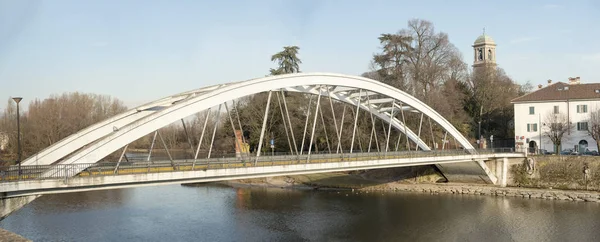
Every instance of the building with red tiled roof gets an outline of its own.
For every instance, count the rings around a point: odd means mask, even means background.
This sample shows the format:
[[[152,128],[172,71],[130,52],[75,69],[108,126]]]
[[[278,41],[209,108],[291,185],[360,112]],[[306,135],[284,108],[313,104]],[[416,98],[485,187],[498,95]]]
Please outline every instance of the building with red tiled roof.
[[[550,79],[547,86],[539,85],[537,90],[512,100],[514,107],[514,121],[515,135],[517,149],[529,148],[536,151],[540,149],[555,153],[554,145],[545,132],[549,130],[549,115],[561,114],[566,116],[573,128],[562,137],[560,150],[570,149],[582,152],[586,150],[597,150],[596,142],[587,132],[589,116],[590,112],[600,109],[600,83],[593,83],[585,84],[581,83],[580,77],[572,78],[566,83],[561,82],[553,83]]]

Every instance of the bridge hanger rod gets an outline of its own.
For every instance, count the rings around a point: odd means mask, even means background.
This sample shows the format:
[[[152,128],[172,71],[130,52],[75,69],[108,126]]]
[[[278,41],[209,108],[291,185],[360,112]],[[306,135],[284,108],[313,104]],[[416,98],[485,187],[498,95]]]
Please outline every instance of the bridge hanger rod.
[[[362,138],[361,132],[358,132],[357,135],[357,140],[356,138],[361,154],[363,151],[362,141],[361,136]],[[351,108],[350,110],[352,113],[353,117],[355,117],[355,110]],[[357,129],[358,131],[358,127],[357,125]]]
[[[364,133],[360,132],[359,131],[357,139],[359,148],[361,153],[363,153],[364,152],[362,142],[363,141],[362,136],[363,138],[363,134]]]
[[[195,154],[193,163],[192,168],[192,170],[195,166],[196,161],[200,150],[201,145],[202,145],[206,128],[212,108],[209,108],[206,113],[205,121],[204,122],[203,127],[200,138],[198,144]]]
[[[305,124],[302,141],[302,144],[300,148],[300,155],[304,154],[303,153],[307,130],[309,118],[311,114],[310,112],[312,101],[313,95],[310,95],[309,100],[308,108],[306,118]]]
[[[313,139],[314,141],[314,136],[317,120],[317,119],[319,112],[320,101],[321,95],[318,95],[317,97],[317,101],[315,109],[315,115],[312,128],[310,141],[309,145],[308,154],[306,162],[307,164],[310,160],[310,157],[312,149]],[[320,92],[320,85],[319,87],[319,94]]]
[[[194,154],[194,148],[190,138],[188,130],[185,124],[185,122],[182,118],[181,120],[184,130],[184,132],[185,134],[190,147],[191,152],[190,155]],[[187,156],[186,157],[187,159]]]
[[[334,123],[335,130],[338,142],[338,146],[336,151],[336,155],[339,151],[339,146],[341,139],[338,127],[335,113],[331,96],[331,91],[329,87],[327,87],[327,91],[330,107],[331,107],[332,115]],[[331,151],[330,152],[331,154]]]
[[[437,148],[435,144],[433,143],[435,143],[435,139],[434,135],[431,121],[431,117],[428,116],[428,118],[430,130],[432,141],[431,139],[432,143],[432,148],[435,150],[437,150]]]
[[[171,164],[174,168],[174,161],[170,153],[169,149],[166,144],[160,132],[157,129],[158,136],[162,143],[164,148],[165,148],[165,152],[166,151],[169,158],[171,162]]]
[[[213,130],[211,141],[209,148],[208,155],[207,154],[207,159],[210,159],[214,142],[214,140],[216,133],[218,125],[220,121],[221,110],[222,104],[219,104],[218,110],[217,112],[217,116],[215,122],[215,124]]]
[[[455,145],[455,149],[458,149],[459,148],[455,137],[453,137],[453,138]]]
[[[373,136],[374,129],[374,125],[372,121],[371,129],[370,133],[368,146],[367,151],[369,153],[371,149]]]
[[[378,138],[377,133],[375,130],[375,121],[373,117],[373,112],[369,111],[371,119],[372,129],[372,131],[371,138],[374,134],[377,151],[378,152],[380,152],[380,150]],[[368,109],[371,110],[372,108],[371,104],[370,103],[370,98],[368,94],[367,97],[367,101]],[[370,152],[371,144],[371,140],[370,138],[369,145],[369,151],[367,152]]]
[[[339,153],[341,149],[343,154],[343,150],[341,144],[341,139],[343,130],[343,126],[344,122],[345,114],[347,106],[348,105],[343,104],[343,110],[341,119],[340,124],[339,133],[338,135],[339,139],[338,140],[338,144],[336,153]]]
[[[234,151],[236,147],[236,143],[238,148],[240,152],[240,157],[242,160],[243,162],[243,149],[241,143],[240,145],[240,141],[237,136],[235,126],[228,107],[227,102],[224,103],[224,104],[232,129],[235,141],[234,144]]]
[[[384,138],[387,137],[388,134],[385,126],[385,121],[383,119],[379,119],[379,121],[380,121],[382,125],[381,126],[384,136]],[[380,147],[381,145],[381,149],[383,152],[383,147],[381,143]],[[392,118],[390,116],[390,122]]]
[[[398,139],[396,143],[395,151],[397,152],[399,148],[400,143],[402,135],[402,132],[398,130],[399,136],[398,134]]]
[[[442,150],[444,150],[447,136],[447,130],[444,135],[444,137],[442,141]]]
[[[265,110],[265,113],[263,118],[263,122],[261,130],[261,136],[260,134],[259,144],[256,157],[255,164],[256,165],[261,152],[263,142],[264,134],[268,117],[269,108],[272,95],[272,91],[269,91],[267,102]]]
[[[158,131],[155,131],[153,137],[151,145],[149,151],[147,159],[147,162],[150,162],[151,156],[156,139]]]
[[[420,137],[421,131],[423,120],[423,113],[421,113],[421,115],[420,120],[418,133],[417,138],[418,138],[416,144],[415,151],[418,151],[421,138]]]
[[[236,100],[232,100],[232,109],[235,109],[235,113],[240,130],[242,141],[243,144],[248,144],[246,140],[245,141],[244,131],[241,122],[239,114],[239,109],[235,101]],[[250,157],[249,150],[243,153],[245,153],[249,160],[250,162]]]
[[[287,127],[285,115],[283,109],[279,92],[276,92],[276,94],[281,115],[283,124],[284,124],[284,128],[286,135],[287,140],[291,155],[292,154],[294,154],[293,148],[291,142],[288,132],[288,127]]]
[[[237,105],[236,104],[235,100],[232,100],[232,109],[236,110],[235,111],[236,116],[238,124],[239,125],[242,138],[242,142],[245,143],[247,143],[246,142],[243,129],[242,126],[239,114],[239,109]]]
[[[402,102],[399,103],[401,112],[402,120],[402,121],[404,128],[406,139],[406,146],[408,151],[410,151],[409,140],[408,134],[407,131],[407,125],[405,119],[404,111],[402,107]]]
[[[359,89],[359,95],[357,99],[356,106],[356,111],[354,117],[354,123],[352,137],[351,145],[350,149],[350,153],[352,153],[353,152],[355,135],[356,135],[356,130],[357,124],[360,105],[362,89]]]
[[[390,115],[390,120],[388,128],[387,136],[386,141],[386,147],[385,151],[387,154],[389,147],[389,142],[391,131],[392,124],[392,120],[394,116],[394,110],[392,109]],[[392,108],[395,105],[395,100],[393,100],[392,103]]]
[[[298,149],[293,131],[293,128],[289,113],[286,100],[284,91],[282,90],[280,90],[283,101],[284,106],[287,118],[288,124],[289,124],[290,132],[295,150],[296,154],[297,156],[298,154]],[[284,123],[285,125],[285,120]]]
[[[124,157],[127,150],[129,144],[127,144],[124,148],[122,152],[115,168],[113,172],[113,174],[117,174],[118,169],[121,162],[123,158]]]
[[[331,149],[330,144],[326,127],[324,120],[324,117],[322,112],[322,108],[319,107],[317,110],[320,112],[318,114],[320,115],[324,132],[326,139],[327,147],[329,151],[330,155],[331,153]]]

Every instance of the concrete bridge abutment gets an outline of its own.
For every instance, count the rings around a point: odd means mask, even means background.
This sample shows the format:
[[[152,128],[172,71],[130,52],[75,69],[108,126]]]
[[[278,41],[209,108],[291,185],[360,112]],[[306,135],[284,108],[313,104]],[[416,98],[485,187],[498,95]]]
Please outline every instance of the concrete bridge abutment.
[[[37,198],[42,195],[30,195],[28,196],[16,197],[6,198],[4,197],[0,198],[0,221],[2,220],[13,212],[18,210],[24,206],[28,204]]]

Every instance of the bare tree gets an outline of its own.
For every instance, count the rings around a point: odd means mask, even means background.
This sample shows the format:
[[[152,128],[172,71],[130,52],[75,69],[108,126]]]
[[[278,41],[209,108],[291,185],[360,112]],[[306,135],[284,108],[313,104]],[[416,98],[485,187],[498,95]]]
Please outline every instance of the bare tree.
[[[21,112],[21,127],[23,147],[23,152],[25,156],[30,155],[90,125],[125,111],[126,107],[117,99],[106,96],[73,92],[75,93],[66,93],[59,95],[53,95],[43,100],[37,99],[30,101],[26,112]],[[4,132],[8,135],[10,140],[16,140],[16,127],[14,105],[9,99],[7,107],[0,116],[0,133]],[[14,154],[16,150],[11,143],[9,143],[8,152]]]
[[[597,149],[600,150],[600,109],[593,110],[595,111],[590,112],[590,115],[588,125],[588,134],[596,141],[597,145]]]
[[[572,125],[570,121],[566,115],[562,113],[554,114],[553,112],[549,112],[546,116],[544,120],[544,125],[543,134],[547,136],[553,143],[555,152],[559,152],[562,141],[564,134],[568,132],[572,129]]]
[[[473,130],[478,138],[478,132],[482,132],[483,137],[492,134],[499,137],[512,137],[512,129],[508,128],[509,123],[513,117],[514,110],[510,101],[519,95],[520,86],[514,83],[508,76],[503,69],[493,65],[490,65],[476,68],[468,79],[464,86],[467,98],[465,102],[465,108],[472,118],[474,127],[477,127],[478,123],[482,126]]]
[[[394,34],[383,34],[378,38],[381,46],[381,53],[376,53],[373,57],[371,65],[371,71],[362,75],[366,77],[381,81],[413,95],[438,111],[442,115],[453,123],[461,126],[460,130],[465,131],[470,130],[468,119],[464,107],[463,101],[466,97],[460,86],[467,82],[468,75],[467,66],[457,48],[450,42],[447,34],[435,30],[433,23],[419,19],[408,20],[407,27]],[[419,117],[409,117],[407,123],[419,122]],[[425,129],[435,131],[435,127],[428,127]]]

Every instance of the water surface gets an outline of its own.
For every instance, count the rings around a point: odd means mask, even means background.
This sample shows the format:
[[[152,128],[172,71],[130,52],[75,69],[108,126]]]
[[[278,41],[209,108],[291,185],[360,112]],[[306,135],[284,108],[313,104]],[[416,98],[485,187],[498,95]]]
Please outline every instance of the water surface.
[[[600,241],[600,204],[593,203],[447,194],[437,195],[406,193],[353,193],[349,191],[303,191],[272,188],[235,188],[213,185],[193,187],[171,185],[126,189],[86,192],[43,196],[0,222],[0,227],[15,232],[35,241]]]

